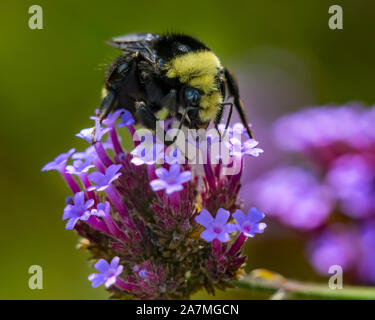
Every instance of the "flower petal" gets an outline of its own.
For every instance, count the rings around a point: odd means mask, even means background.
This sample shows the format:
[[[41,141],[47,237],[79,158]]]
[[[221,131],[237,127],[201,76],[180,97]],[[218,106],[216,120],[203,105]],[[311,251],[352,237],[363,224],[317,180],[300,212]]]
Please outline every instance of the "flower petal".
[[[230,215],[229,211],[226,210],[222,208],[220,208],[217,212],[215,219],[215,222],[221,225],[223,225],[227,222]]]
[[[113,268],[116,269],[119,263],[120,259],[120,258],[116,256],[116,257],[113,258],[110,265],[112,269]]]
[[[206,209],[202,209],[199,215],[195,217],[195,220],[200,224],[206,228],[209,228],[212,223],[213,223],[214,219],[211,215]]]
[[[172,185],[168,185],[166,189],[166,192],[168,195],[174,193],[174,192],[183,190],[183,186],[179,184],[176,184]]]
[[[100,259],[94,266],[99,272],[103,273],[107,272],[110,266],[108,262],[104,259]]]
[[[230,238],[229,234],[226,232],[222,232],[216,237],[222,242],[227,242]]]
[[[254,207],[253,207],[249,209],[248,214],[248,220],[252,223],[256,223],[263,219],[265,217],[264,213],[263,213],[259,211]]]
[[[245,222],[246,218],[246,217],[243,211],[239,210],[238,208],[233,214],[234,215],[232,215],[235,220],[236,220],[239,225],[241,225]]]
[[[206,230],[202,232],[200,236],[202,238],[208,242],[210,242],[214,239],[216,238],[216,234],[209,230]]]
[[[192,178],[192,173],[189,171],[185,171],[181,173],[178,180],[179,180],[179,183],[184,183],[190,181]]]
[[[150,185],[153,191],[157,191],[162,190],[168,187],[168,185],[164,180],[160,179],[156,179],[152,181],[151,180]]]

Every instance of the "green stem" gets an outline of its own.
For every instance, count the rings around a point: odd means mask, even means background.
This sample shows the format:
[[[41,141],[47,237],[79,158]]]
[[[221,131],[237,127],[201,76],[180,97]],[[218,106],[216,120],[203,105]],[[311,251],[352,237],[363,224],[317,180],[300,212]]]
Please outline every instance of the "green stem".
[[[232,282],[235,287],[243,289],[274,294],[281,291],[285,293],[288,298],[320,299],[328,299],[343,300],[347,299],[362,300],[375,300],[375,287],[345,286],[344,284],[342,289],[330,289],[327,282],[327,284],[306,283],[287,279],[279,275],[262,269],[262,275],[258,270],[256,275],[252,273]]]

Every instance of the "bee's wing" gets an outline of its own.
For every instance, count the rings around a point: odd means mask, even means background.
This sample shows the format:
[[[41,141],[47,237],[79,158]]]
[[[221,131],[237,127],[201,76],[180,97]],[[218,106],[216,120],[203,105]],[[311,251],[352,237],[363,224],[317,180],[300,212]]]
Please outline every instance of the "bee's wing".
[[[158,38],[159,40],[160,35],[151,33],[132,33],[134,34],[129,34],[116,37],[107,42],[111,46],[121,50],[127,53],[138,53],[142,55],[145,59],[154,64],[157,57],[157,54],[153,48],[153,44]]]
[[[107,42],[109,45],[115,48],[122,50],[128,50],[133,48],[137,49],[137,46],[143,45],[147,43],[150,43],[158,39],[160,36],[156,34],[150,33],[133,33],[131,34],[127,34],[112,38],[111,40]]]

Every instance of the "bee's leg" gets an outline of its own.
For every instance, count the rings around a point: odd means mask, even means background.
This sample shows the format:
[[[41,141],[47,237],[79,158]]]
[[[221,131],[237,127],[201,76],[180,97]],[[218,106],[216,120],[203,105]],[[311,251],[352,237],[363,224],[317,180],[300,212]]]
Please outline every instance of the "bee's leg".
[[[224,138],[227,132],[232,115],[233,111],[233,103],[225,103],[225,105],[229,105],[230,107],[229,112],[226,123],[225,128],[223,135]]]
[[[174,89],[172,89],[168,94],[163,97],[161,101],[161,105],[169,110],[169,113],[174,114],[176,114],[178,108],[177,99],[177,91]]]
[[[136,101],[135,103],[135,107],[136,111],[135,114],[135,118],[148,128],[154,130],[156,129],[156,123],[158,120],[155,116],[150,106],[149,106],[143,101]]]
[[[243,104],[239,96],[239,90],[237,81],[235,79],[233,74],[227,69],[225,69],[225,76],[230,95],[233,96],[234,101],[234,105],[236,109],[240,116],[241,121],[246,129],[248,134],[250,138],[253,138],[253,135],[249,126],[249,124],[244,109]]]
[[[103,99],[100,106],[99,110],[99,114],[100,122],[107,117],[110,112],[114,109],[114,103],[116,99],[116,94],[114,91],[110,90],[109,89],[108,93]]]
[[[158,122],[158,120],[154,114],[150,106],[148,105],[143,101],[137,101],[135,104],[136,111],[135,116],[143,125],[150,129],[155,131],[156,132],[160,132],[160,130],[156,130],[156,126]],[[172,144],[174,142],[167,141],[165,137],[169,137],[165,131],[163,127],[162,130],[163,134],[164,132],[164,137],[159,137],[158,135],[159,140],[164,141],[164,144],[168,146]]]
[[[116,94],[113,90],[109,90],[107,94],[103,99],[100,106],[99,111],[99,119],[100,123],[104,120],[113,109],[116,98]],[[94,144],[97,142],[95,137],[96,131],[96,126],[93,127],[92,136],[92,143]]]

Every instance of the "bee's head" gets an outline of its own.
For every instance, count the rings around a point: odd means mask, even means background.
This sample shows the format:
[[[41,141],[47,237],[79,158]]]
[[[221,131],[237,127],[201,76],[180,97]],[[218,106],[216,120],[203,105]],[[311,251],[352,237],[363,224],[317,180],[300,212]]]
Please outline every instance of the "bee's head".
[[[222,69],[221,63],[217,57],[210,49],[197,39],[184,35],[168,35],[161,38],[156,45],[156,49],[160,57],[164,60],[163,63],[167,78],[176,79],[183,85],[184,95],[184,101],[187,106],[196,106],[199,110],[197,118],[197,127],[203,127],[216,116],[219,106],[222,102],[222,96],[220,92],[219,74]]]

